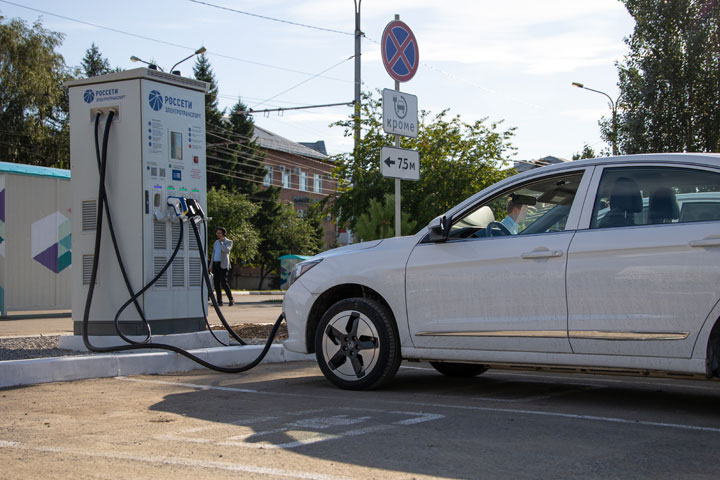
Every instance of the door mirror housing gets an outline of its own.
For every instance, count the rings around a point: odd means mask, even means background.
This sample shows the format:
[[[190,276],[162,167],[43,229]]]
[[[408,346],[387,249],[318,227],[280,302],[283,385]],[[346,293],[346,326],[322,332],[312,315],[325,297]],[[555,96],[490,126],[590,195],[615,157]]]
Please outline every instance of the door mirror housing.
[[[438,219],[431,224],[429,228],[428,239],[429,241],[434,243],[447,241],[449,234],[450,220],[444,215]]]

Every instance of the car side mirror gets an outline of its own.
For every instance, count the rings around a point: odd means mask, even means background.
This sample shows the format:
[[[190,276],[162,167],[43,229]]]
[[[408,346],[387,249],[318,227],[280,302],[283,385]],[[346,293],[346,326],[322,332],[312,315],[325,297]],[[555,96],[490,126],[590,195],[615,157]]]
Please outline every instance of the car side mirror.
[[[431,242],[443,242],[447,241],[449,234],[449,230],[450,222],[444,214],[433,224],[431,224],[429,228],[428,239]]]

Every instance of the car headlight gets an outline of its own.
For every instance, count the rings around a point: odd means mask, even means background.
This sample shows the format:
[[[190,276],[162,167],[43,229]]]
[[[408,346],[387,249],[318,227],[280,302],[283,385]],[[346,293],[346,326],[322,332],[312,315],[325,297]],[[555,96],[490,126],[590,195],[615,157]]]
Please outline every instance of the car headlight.
[[[322,258],[318,259],[306,261],[296,264],[291,273],[290,278],[288,283],[288,287],[291,285],[304,274],[322,261]]]

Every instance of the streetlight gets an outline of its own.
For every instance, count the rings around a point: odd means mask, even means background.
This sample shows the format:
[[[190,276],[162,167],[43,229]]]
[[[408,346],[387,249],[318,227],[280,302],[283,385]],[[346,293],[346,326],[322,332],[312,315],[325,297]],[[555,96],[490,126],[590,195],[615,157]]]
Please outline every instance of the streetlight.
[[[572,82],[572,86],[591,91],[597,93],[601,94],[608,98],[610,105],[612,113],[611,127],[612,129],[612,151],[613,155],[617,155],[617,123],[616,119],[617,111],[616,104],[613,100],[607,93],[584,86],[584,84],[577,82]]]
[[[138,57],[134,56],[131,56],[130,59],[133,62],[140,62],[148,65],[150,69],[164,71],[157,64],[151,63],[143,60]]]
[[[207,51],[205,47],[200,47],[202,48],[197,49],[194,53],[179,61],[174,65],[173,66],[170,70],[171,73],[176,75],[180,75],[180,71],[175,71],[175,67],[185,61],[193,57],[193,56],[205,53]]]

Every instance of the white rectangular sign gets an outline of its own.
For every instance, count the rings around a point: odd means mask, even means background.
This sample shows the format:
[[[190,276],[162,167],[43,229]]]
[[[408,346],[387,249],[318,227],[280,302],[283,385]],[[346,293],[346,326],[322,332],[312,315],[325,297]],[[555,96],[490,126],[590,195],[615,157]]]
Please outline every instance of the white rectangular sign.
[[[384,177],[398,178],[406,180],[419,180],[420,172],[419,153],[414,150],[404,149],[392,147],[382,147],[381,152],[381,172]]]
[[[417,138],[418,106],[417,96],[391,89],[383,89],[383,130],[387,133],[392,134],[396,134],[407,137]]]

